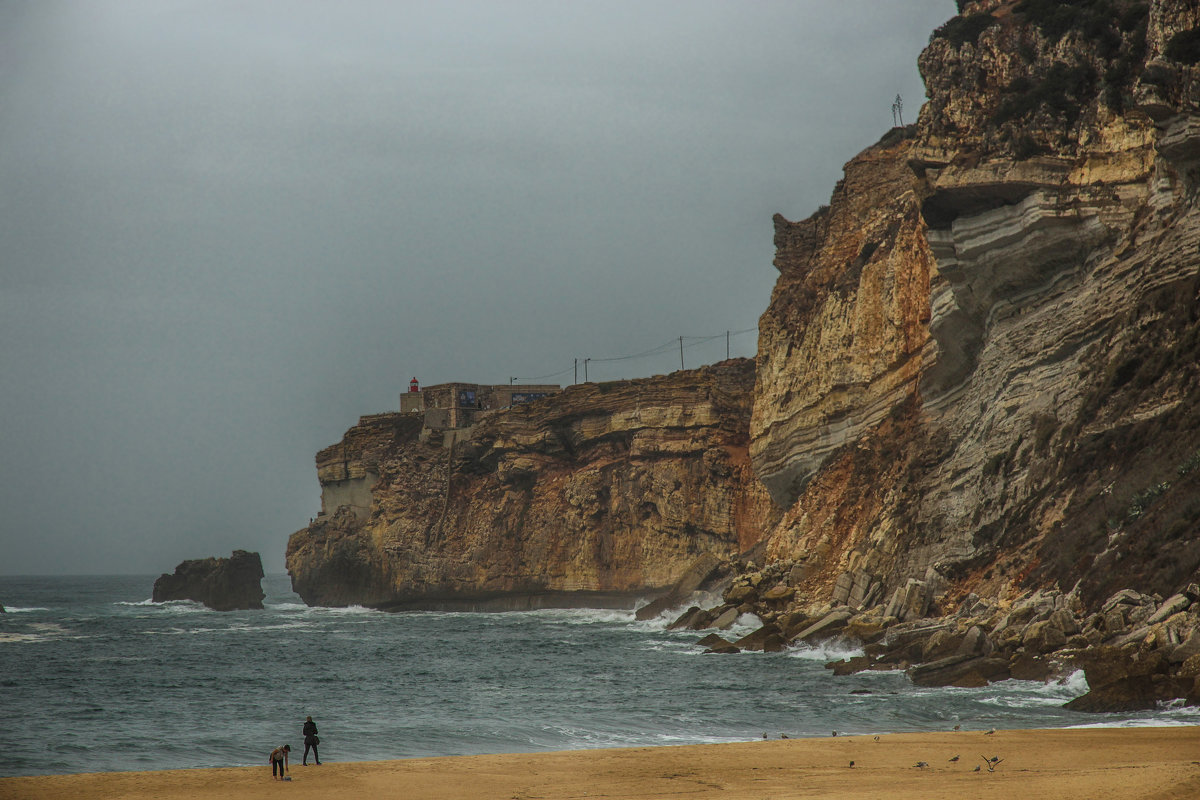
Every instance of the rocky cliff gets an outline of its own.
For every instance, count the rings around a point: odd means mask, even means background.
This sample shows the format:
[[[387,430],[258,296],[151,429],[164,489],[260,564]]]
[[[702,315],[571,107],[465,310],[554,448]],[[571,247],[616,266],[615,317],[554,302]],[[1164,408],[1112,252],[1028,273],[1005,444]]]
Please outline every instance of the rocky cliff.
[[[879,600],[914,592],[921,610],[952,610],[969,592],[1006,601],[1035,589],[1061,590],[1093,609],[1122,587],[1165,597],[1189,585],[1200,562],[1200,147],[1200,8],[1187,0],[1060,2],[982,0],[935,32],[919,61],[929,98],[915,125],[893,131],[848,164],[828,206],[800,223],[776,218],[778,285],[761,323],[750,449],[753,467],[784,514],[768,539],[768,562],[796,564],[784,574],[798,601],[826,601],[849,587]]]
[[[634,596],[669,586],[702,554],[728,559],[754,546],[779,516],[751,470],[748,452],[753,362],[735,360],[652,379],[574,386],[553,397],[484,415],[465,438],[449,447],[421,440],[419,415],[384,414],[363,418],[339,443],[317,454],[317,468],[323,491],[323,514],[289,540],[286,562],[295,589],[309,604],[360,604],[384,608],[520,608],[547,605],[628,604]]]
[[[848,631],[862,642],[900,625],[918,625],[873,654],[894,664],[966,648],[954,658],[991,658],[970,677],[1035,674],[1023,657],[1041,657],[1062,646],[1172,647],[1187,639],[1200,654],[1200,291],[1200,9],[1191,0],[960,0],[960,14],[935,31],[919,61],[929,96],[916,124],[892,130],[849,163],[828,204],[803,222],[775,218],[777,285],[761,321],[758,360],[641,381],[573,387],[559,396],[486,417],[451,450],[419,441],[420,421],[395,414],[370,417],[317,457],[325,512],[289,542],[288,565],[297,591],[310,603],[361,603],[383,607],[510,607],[543,603],[599,602],[668,585],[702,554],[739,559],[742,572],[713,613],[694,610],[684,624],[701,629],[750,611],[760,615],[770,646]],[[954,613],[932,628],[920,619]]]

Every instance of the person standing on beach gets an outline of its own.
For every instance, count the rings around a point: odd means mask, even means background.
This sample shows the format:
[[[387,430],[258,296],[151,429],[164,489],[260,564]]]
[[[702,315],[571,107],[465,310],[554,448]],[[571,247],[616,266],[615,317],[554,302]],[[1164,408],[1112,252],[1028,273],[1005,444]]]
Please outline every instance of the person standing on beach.
[[[317,727],[311,716],[307,716],[302,731],[304,738],[305,749],[302,759],[302,766],[307,766],[307,759],[310,748],[312,750],[316,766],[321,764],[317,747],[319,743],[318,732]]]
[[[272,779],[274,780],[277,773],[280,780],[283,780],[288,766],[288,755],[290,752],[290,745],[286,744],[271,751],[269,756],[269,760],[272,766]]]

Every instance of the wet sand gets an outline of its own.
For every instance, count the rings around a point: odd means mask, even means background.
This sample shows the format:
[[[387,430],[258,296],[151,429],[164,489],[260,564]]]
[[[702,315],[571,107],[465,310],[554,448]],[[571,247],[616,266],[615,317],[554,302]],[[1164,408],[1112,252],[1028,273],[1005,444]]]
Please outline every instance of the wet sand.
[[[269,766],[144,772],[59,775],[0,779],[0,798],[39,800],[89,798],[136,800],[283,798],[302,800],[401,798],[414,800],[610,798],[614,800],[740,798],[780,800],[823,798],[885,798],[892,800],[943,798],[1159,800],[1200,797],[1200,727],[1000,731],[992,735],[977,731],[830,737],[819,739],[778,739],[730,744],[415,759],[291,766],[291,782],[272,781]],[[990,773],[983,758],[1001,758]]]

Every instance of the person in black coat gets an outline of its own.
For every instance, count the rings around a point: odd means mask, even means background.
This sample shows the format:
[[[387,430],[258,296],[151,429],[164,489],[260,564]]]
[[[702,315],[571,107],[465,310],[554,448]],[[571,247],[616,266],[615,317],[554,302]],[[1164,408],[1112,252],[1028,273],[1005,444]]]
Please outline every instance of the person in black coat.
[[[307,759],[310,748],[311,749],[317,766],[321,764],[317,747],[319,743],[318,732],[317,727],[311,716],[308,716],[302,730],[305,747],[302,762],[303,767],[307,765]]]

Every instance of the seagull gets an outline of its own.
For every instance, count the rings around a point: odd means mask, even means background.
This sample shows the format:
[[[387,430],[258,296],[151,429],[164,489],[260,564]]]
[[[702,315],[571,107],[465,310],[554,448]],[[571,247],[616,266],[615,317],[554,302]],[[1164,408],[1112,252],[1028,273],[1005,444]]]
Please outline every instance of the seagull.
[[[947,760],[950,762],[956,762],[960,759],[960,755],[956,754],[956,755],[949,759]]]
[[[879,742],[880,741],[880,737],[879,735],[875,735],[873,738],[873,739],[875,742]]]
[[[992,735],[996,732],[994,727],[983,733],[985,734],[983,735]]]
[[[976,765],[973,770],[975,772],[979,772],[981,768],[981,766],[980,765]]]
[[[928,763],[924,761],[918,761],[915,765],[914,763],[914,768],[924,768],[928,766]]]
[[[785,733],[783,733],[779,735],[781,739],[787,739],[790,737]]]
[[[958,724],[954,725],[953,730],[957,732],[961,730],[961,724]]]
[[[833,731],[832,731],[831,735],[835,737],[838,736],[838,732],[835,730]]]

